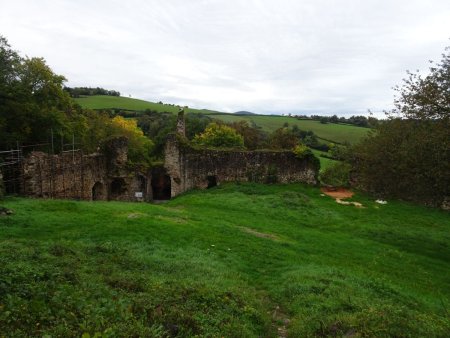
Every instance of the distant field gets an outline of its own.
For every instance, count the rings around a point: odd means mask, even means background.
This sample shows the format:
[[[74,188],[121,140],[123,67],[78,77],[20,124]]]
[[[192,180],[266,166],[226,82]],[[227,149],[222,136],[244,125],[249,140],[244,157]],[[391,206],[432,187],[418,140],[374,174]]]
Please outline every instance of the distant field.
[[[318,121],[308,120],[298,120],[294,118],[283,116],[265,116],[261,115],[251,116],[243,116],[228,114],[220,114],[216,115],[212,115],[212,117],[228,122],[246,120],[244,121],[253,122],[264,130],[271,132],[281,127],[287,122],[290,126],[297,125],[301,130],[312,131],[319,137],[326,140],[342,143],[346,141],[350,143],[355,143],[368,134],[367,133],[371,129],[358,127],[350,125],[327,123],[329,124],[323,124]]]
[[[442,211],[390,200],[387,205],[379,205],[367,196],[357,194],[352,200],[363,203],[365,209],[337,204],[331,197],[322,196],[318,188],[299,185],[262,185],[241,183],[223,185],[203,191],[192,191],[161,205],[144,203],[86,202],[8,198],[2,203],[16,212],[11,216],[0,216],[0,337],[97,337],[447,337],[450,330],[450,218]]]
[[[341,143],[345,142],[356,143],[369,132],[369,128],[363,128],[350,125],[336,124],[322,124],[318,121],[306,120],[298,120],[294,118],[284,116],[262,115],[255,115],[245,116],[222,113],[215,111],[204,109],[196,109],[188,108],[187,112],[206,114],[213,118],[219,119],[226,122],[239,121],[243,120],[254,123],[265,131],[272,132],[287,123],[291,126],[296,125],[301,129],[306,131],[311,130],[319,137],[324,140]],[[110,109],[115,108],[127,110],[143,111],[149,109],[161,112],[167,112],[178,113],[179,107],[166,104],[161,104],[132,98],[96,95],[98,96],[89,96],[75,99],[83,108],[90,109]]]
[[[74,99],[76,102],[86,109],[110,109],[115,108],[127,110],[143,111],[149,109],[161,112],[167,112],[178,113],[179,107],[167,104],[160,104],[143,100],[133,98],[99,95],[95,95],[93,96],[88,96]],[[209,110],[194,109],[188,108],[187,111],[197,113],[217,113],[217,112]]]

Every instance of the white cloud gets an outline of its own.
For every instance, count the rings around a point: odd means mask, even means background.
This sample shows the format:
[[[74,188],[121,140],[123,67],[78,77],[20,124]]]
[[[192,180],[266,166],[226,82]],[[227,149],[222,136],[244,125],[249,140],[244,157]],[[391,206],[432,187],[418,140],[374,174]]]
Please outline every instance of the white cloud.
[[[159,100],[204,108],[233,111],[242,109],[266,113],[277,112],[360,113],[370,109],[376,111],[390,108],[393,97],[391,87],[401,82],[406,69],[420,69],[426,72],[428,59],[438,59],[449,41],[450,25],[450,2],[442,0],[419,1],[405,0],[390,1],[322,0],[297,1],[277,0],[233,0],[75,1],[64,0],[52,1],[0,0],[0,33],[6,36],[14,48],[30,56],[42,56],[56,72],[63,74],[69,79],[68,85],[100,86],[121,91],[123,94],[155,101]]]

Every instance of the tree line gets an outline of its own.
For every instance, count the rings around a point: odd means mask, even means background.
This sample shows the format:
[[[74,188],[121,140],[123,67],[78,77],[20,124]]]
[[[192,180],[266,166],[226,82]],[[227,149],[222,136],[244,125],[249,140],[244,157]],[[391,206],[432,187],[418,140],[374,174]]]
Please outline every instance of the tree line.
[[[362,115],[354,115],[348,118],[341,116],[340,118],[336,115],[331,116],[327,116],[311,115],[310,118],[314,120],[320,121],[320,123],[324,124],[328,123],[343,124],[348,124],[360,127],[373,128],[377,127],[381,121],[378,119],[372,116],[367,117]]]
[[[78,98],[82,96],[104,95],[111,96],[120,96],[120,92],[118,91],[112,90],[108,90],[103,88],[97,87],[94,88],[90,87],[68,87],[66,85],[63,89],[73,98]]]
[[[119,136],[127,136],[130,146],[130,162],[149,166],[151,159],[151,153],[154,146],[152,141],[145,136],[134,120],[128,120],[119,116],[113,117],[108,114],[82,109],[70,96],[68,91],[64,90],[65,77],[54,73],[43,58],[30,57],[23,57],[10,46],[5,38],[0,35],[0,148],[5,149],[16,148],[18,142],[21,145],[44,143],[49,149],[52,137],[59,141],[53,143],[53,150],[61,151],[61,144],[71,143],[74,136],[78,147],[87,152],[95,152],[102,148],[108,139]]]

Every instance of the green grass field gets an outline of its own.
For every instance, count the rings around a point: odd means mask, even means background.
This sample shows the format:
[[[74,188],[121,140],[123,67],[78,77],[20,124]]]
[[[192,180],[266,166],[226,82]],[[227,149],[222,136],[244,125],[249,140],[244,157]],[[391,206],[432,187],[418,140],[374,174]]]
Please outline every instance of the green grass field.
[[[320,156],[323,154],[324,155],[328,154],[326,152],[318,151],[320,150],[311,149],[312,153],[319,159],[320,163],[320,171],[322,171],[329,167],[338,162],[339,161],[331,159],[329,158]]]
[[[85,109],[112,109],[114,108],[127,110],[142,111],[149,109],[161,112],[169,112],[176,113],[180,110],[177,106],[166,104],[161,104],[132,98],[101,95],[95,95],[93,96],[89,96],[73,99]],[[188,108],[186,112],[201,113],[218,113],[214,111],[199,109],[194,109]]]
[[[340,205],[317,189],[296,184],[288,185],[228,184],[204,191],[193,191],[161,205],[109,202],[86,202],[8,198],[2,203],[16,212],[11,216],[0,216],[0,336],[79,337],[83,334],[111,337],[145,336],[150,337],[285,337],[447,337],[450,330],[450,220],[449,213],[394,201],[380,206],[368,197],[357,195],[352,199],[363,203],[364,209]]]
[[[368,134],[367,133],[371,129],[358,127],[350,125],[329,123],[327,124],[323,124],[318,121],[308,120],[300,120],[285,116],[275,116],[271,115],[265,116],[261,115],[243,116],[228,114],[218,114],[211,117],[220,119],[226,122],[239,121],[244,120],[249,122],[253,122],[264,130],[270,132],[282,127],[286,122],[291,126],[297,125],[302,130],[308,131],[309,130],[313,131],[317,136],[325,140],[341,143],[346,142],[355,143]]]

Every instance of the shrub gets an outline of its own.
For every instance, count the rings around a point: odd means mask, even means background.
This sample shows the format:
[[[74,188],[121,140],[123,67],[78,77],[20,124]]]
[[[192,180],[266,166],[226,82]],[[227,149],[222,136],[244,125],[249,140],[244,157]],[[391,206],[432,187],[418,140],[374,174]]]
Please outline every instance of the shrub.
[[[290,128],[285,127],[275,130],[271,135],[269,141],[269,147],[273,149],[292,149],[299,144],[299,137]]]
[[[303,144],[299,144],[294,147],[293,151],[297,158],[302,159],[303,159],[312,155],[312,153],[310,149],[307,146]]]
[[[151,161],[150,156],[154,146],[153,142],[143,134],[142,130],[137,125],[137,121],[133,119],[126,119],[120,116],[116,116],[111,121],[108,127],[109,127],[108,133],[110,134],[109,138],[124,136],[128,139],[128,144],[129,148],[128,153],[128,160],[130,164],[149,165]]]
[[[348,187],[349,185],[350,172],[351,166],[347,163],[343,162],[339,162],[325,169],[320,175],[320,180],[323,184],[330,185],[336,187]]]
[[[193,142],[195,144],[208,147],[238,148],[244,148],[244,140],[242,136],[237,133],[235,129],[232,128],[225,125],[220,125],[216,123],[210,123],[203,133],[195,135]]]

